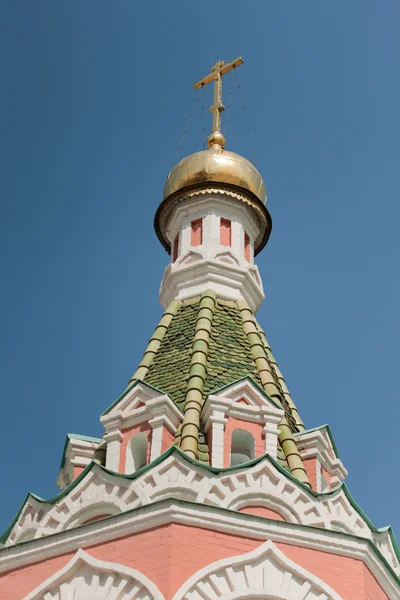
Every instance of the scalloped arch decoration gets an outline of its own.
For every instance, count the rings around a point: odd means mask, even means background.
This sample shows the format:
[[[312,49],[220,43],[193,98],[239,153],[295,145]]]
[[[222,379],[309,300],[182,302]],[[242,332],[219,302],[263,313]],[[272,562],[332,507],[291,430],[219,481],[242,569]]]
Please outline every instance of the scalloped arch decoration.
[[[343,600],[341,596],[323,581],[289,559],[269,540],[253,551],[239,556],[218,561],[202,569],[193,575],[176,593],[173,600],[236,600],[242,599],[253,600],[257,598],[267,600]]]
[[[64,600],[72,598],[79,600],[164,600],[163,596],[154,583],[138,571],[116,563],[97,560],[84,551],[80,549],[64,568],[57,572],[51,577],[26,596],[23,600]]]

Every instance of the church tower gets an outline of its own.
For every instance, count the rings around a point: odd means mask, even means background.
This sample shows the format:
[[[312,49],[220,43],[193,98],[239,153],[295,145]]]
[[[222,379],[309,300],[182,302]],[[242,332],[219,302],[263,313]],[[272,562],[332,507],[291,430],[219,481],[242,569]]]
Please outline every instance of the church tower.
[[[0,600],[270,600],[398,600],[400,596],[400,553],[390,527],[377,530],[353,499],[344,481],[347,475],[328,425],[308,430],[302,420],[269,345],[267,338],[255,315],[264,298],[263,283],[255,259],[268,243],[272,222],[266,206],[266,189],[261,175],[250,161],[228,150],[221,130],[222,76],[243,63],[241,58],[227,64],[219,60],[205,78],[195,84],[195,89],[213,83],[212,129],[206,149],[182,159],[168,175],[161,204],[155,214],[155,231],[171,258],[163,276],[159,299],[165,310],[125,391],[102,413],[103,439],[68,434],[57,481],[61,492],[49,501],[29,493],[0,541]]]

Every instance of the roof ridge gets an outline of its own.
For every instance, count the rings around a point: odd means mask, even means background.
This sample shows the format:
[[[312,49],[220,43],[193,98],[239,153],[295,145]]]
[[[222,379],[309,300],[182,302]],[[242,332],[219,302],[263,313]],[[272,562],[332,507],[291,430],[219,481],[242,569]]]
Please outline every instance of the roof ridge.
[[[280,392],[274,377],[260,333],[257,328],[257,324],[254,315],[245,301],[238,301],[237,304],[242,316],[244,330],[248,338],[249,344],[261,378],[262,385],[266,392],[274,399],[278,399],[284,409],[287,402]],[[294,476],[303,483],[311,487],[306,471],[287,419],[288,411],[286,410],[279,426],[279,440],[286,457],[289,467]]]
[[[211,290],[206,290],[202,295],[196,320],[194,339],[192,346],[189,373],[189,377],[186,389],[184,411],[180,441],[181,449],[193,458],[197,459],[198,453],[198,449],[200,425],[200,416],[204,401],[203,395],[204,385],[206,377],[206,369],[208,352],[214,314],[216,301],[216,293]]]
[[[173,318],[177,313],[181,305],[181,301],[173,300],[166,309],[149,342],[142,359],[138,367],[128,383],[128,387],[134,380],[139,379],[144,380],[145,377],[154,361],[154,358],[160,347],[163,339]]]
[[[278,387],[289,406],[291,413],[294,414],[294,419],[296,426],[299,431],[303,431],[306,429],[304,423],[301,418],[298,410],[292,398],[283,376],[280,370],[277,362],[272,352],[270,344],[269,344],[264,331],[255,318],[256,325],[259,331],[261,339],[263,342],[266,353],[267,359],[269,363],[276,382]]]

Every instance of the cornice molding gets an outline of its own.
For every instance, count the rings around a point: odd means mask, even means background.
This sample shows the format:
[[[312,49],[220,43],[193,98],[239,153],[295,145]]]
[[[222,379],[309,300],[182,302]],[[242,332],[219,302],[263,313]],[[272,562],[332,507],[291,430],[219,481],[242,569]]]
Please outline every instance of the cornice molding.
[[[318,528],[278,521],[182,500],[165,499],[149,505],[53,535],[8,547],[0,550],[0,573],[38,562],[43,561],[43,552],[49,558],[123,537],[172,523],[177,523],[263,541],[268,540],[326,552],[328,548],[330,553],[363,561],[391,600],[398,600],[400,593],[400,580],[371,541],[351,535]]]

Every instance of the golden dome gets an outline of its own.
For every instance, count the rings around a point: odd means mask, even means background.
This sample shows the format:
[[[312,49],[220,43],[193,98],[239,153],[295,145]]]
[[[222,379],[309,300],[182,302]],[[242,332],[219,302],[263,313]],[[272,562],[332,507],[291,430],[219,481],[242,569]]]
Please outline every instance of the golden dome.
[[[179,190],[191,186],[209,182],[230,184],[246,190],[252,193],[264,204],[266,203],[266,190],[262,177],[252,163],[238,154],[225,150],[221,145],[214,143],[209,149],[192,154],[180,161],[169,174],[164,189],[164,200]]]

